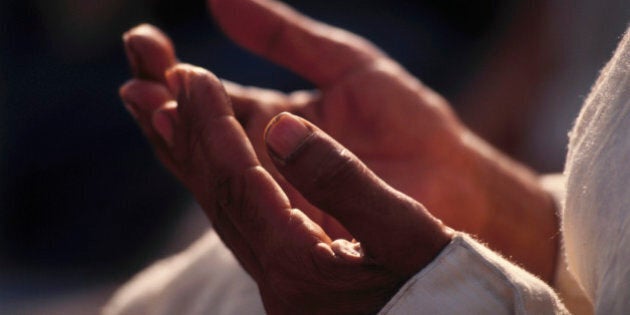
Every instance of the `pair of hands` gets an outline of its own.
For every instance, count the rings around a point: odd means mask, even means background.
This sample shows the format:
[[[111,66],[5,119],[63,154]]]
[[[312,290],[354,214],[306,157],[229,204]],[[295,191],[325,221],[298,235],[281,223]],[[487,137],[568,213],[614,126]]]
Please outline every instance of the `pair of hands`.
[[[160,160],[193,192],[221,237],[258,284],[266,309],[271,313],[293,313],[306,310],[318,313],[368,313],[378,311],[407,279],[427,265],[451,239],[453,233],[437,217],[453,228],[475,234],[495,248],[523,263],[529,270],[547,278],[551,275],[555,254],[555,219],[550,198],[538,187],[534,175],[483,144],[460,123],[442,98],[426,87],[367,41],[347,32],[311,20],[279,2],[261,0],[211,0],[209,4],[217,22],[238,44],[307,78],[319,87],[319,92],[301,91],[288,94],[220,81],[207,70],[178,63],[170,40],[155,28],[143,24],[125,34],[125,45],[135,77],[121,88],[121,97],[152,144]]]

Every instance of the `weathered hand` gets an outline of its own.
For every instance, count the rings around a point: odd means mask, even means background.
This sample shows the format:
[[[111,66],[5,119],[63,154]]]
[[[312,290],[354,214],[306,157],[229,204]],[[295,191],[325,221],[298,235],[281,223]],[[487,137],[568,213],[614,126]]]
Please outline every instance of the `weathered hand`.
[[[510,256],[531,271],[547,279],[551,276],[556,248],[556,224],[551,200],[539,187],[533,174],[490,148],[462,126],[443,99],[426,87],[368,42],[352,34],[314,21],[275,1],[239,0],[212,0],[210,6],[215,18],[229,36],[245,47],[296,72],[315,83],[319,88],[318,92],[303,91],[287,94],[225,82],[225,86],[239,122],[243,125],[263,165],[279,183],[295,207],[300,208],[334,238],[349,236],[340,224],[309,203],[279,174],[266,154],[262,134],[269,120],[282,111],[292,112],[312,122],[356,154],[364,163],[389,184],[426,205],[433,213],[451,227],[475,234],[494,248]],[[129,32],[126,37],[127,48],[138,77],[164,83],[163,71],[176,63],[172,46],[166,37],[151,27],[143,26]],[[170,97],[167,89],[159,84],[135,80],[122,89],[123,100],[152,108],[163,106]],[[157,134],[149,127],[143,127],[150,139]],[[136,108],[140,120],[151,118]]]
[[[159,109],[152,114],[152,122],[165,144],[163,155],[168,158],[179,177],[194,194],[222,239],[258,284],[266,310],[271,314],[323,313],[336,314],[376,313],[384,305],[404,282],[431,261],[450,240],[451,232],[414,200],[391,188],[376,176],[350,152],[309,122],[287,113],[280,114],[270,123],[264,138],[276,168],[308,201],[336,218],[360,243],[342,239],[332,240],[322,228],[293,206],[282,190],[259,161],[242,127],[235,117],[228,97],[218,79],[203,69],[179,64],[167,73],[168,86],[176,97],[176,105]]]

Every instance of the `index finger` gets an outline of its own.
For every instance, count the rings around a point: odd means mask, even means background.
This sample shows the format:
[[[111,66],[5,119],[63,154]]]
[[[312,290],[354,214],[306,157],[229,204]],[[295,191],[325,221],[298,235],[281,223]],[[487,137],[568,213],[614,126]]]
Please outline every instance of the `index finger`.
[[[280,65],[287,67],[321,87],[327,86],[342,78],[349,73],[366,67],[379,58],[385,57],[382,52],[366,40],[354,34],[308,18],[286,5],[277,1],[263,0],[209,0],[210,7],[214,16],[222,28],[234,41],[248,49]]]
[[[247,244],[262,264],[274,254],[283,249],[298,250],[313,246],[320,242],[331,243],[325,232],[299,211],[291,208],[290,202],[282,190],[269,173],[261,166],[249,141],[242,127],[235,118],[227,95],[220,81],[211,73],[203,69],[186,65],[179,65],[167,72],[167,80],[173,94],[177,95],[178,108],[180,120],[176,132],[174,150],[180,151],[177,155],[187,154],[188,156],[179,158],[180,163],[186,163],[191,177],[203,177],[191,188],[214,225],[235,226],[240,244]]]

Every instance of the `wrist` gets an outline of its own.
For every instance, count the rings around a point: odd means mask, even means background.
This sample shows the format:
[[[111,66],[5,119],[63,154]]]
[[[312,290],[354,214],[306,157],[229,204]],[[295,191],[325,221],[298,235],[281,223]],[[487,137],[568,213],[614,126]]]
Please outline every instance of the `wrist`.
[[[558,237],[559,224],[556,212],[556,205],[551,195],[544,189],[540,183],[538,175],[528,168],[504,155],[471,133],[466,140],[468,148],[474,150],[476,177],[482,192],[482,203],[487,208],[486,218],[478,235],[482,240],[489,243],[490,247],[513,260],[544,280],[548,282],[552,280],[559,242]]]

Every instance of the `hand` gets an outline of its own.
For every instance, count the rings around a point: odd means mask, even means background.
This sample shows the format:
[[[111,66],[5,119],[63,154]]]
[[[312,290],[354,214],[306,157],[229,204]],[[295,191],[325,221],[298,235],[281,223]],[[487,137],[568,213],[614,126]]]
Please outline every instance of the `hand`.
[[[451,239],[451,231],[431,216],[421,204],[388,186],[346,149],[311,123],[288,113],[279,114],[270,122],[264,138],[273,162],[279,173],[311,203],[336,218],[359,242],[340,239],[333,241],[325,231],[298,209],[293,208],[288,198],[269,173],[261,165],[242,127],[235,117],[227,95],[218,79],[205,70],[187,65],[179,65],[167,72],[168,88],[176,98],[176,106],[163,107],[152,113],[152,127],[161,135],[163,156],[168,156],[179,177],[191,190],[212,222],[216,231],[257,283],[267,312],[271,314],[323,313],[338,314],[376,313],[407,280],[430,262]]]
[[[288,95],[273,91],[241,86],[226,82],[225,86],[239,122],[243,125],[263,165],[279,183],[295,207],[300,208],[334,238],[351,236],[339,223],[313,206],[279,175],[265,151],[262,134],[269,120],[282,111],[292,112],[314,123],[352,151],[369,167],[389,184],[424,204],[438,217],[453,228],[475,234],[494,248],[511,257],[548,281],[552,273],[557,242],[554,238],[557,228],[552,201],[538,185],[534,174],[493,150],[461,124],[441,97],[423,85],[368,42],[354,35],[309,19],[275,1],[236,0],[216,0],[209,3],[217,21],[237,43],[296,72],[312,81],[320,88],[319,92],[298,91]],[[164,70],[176,63],[172,46],[166,37],[154,29],[144,26],[129,32],[125,40],[138,77],[164,83]],[[133,81],[122,89],[123,100],[152,107],[165,105],[170,97],[167,88],[144,81]],[[150,138],[157,136],[150,127],[143,127]],[[140,120],[151,118],[140,114]]]

